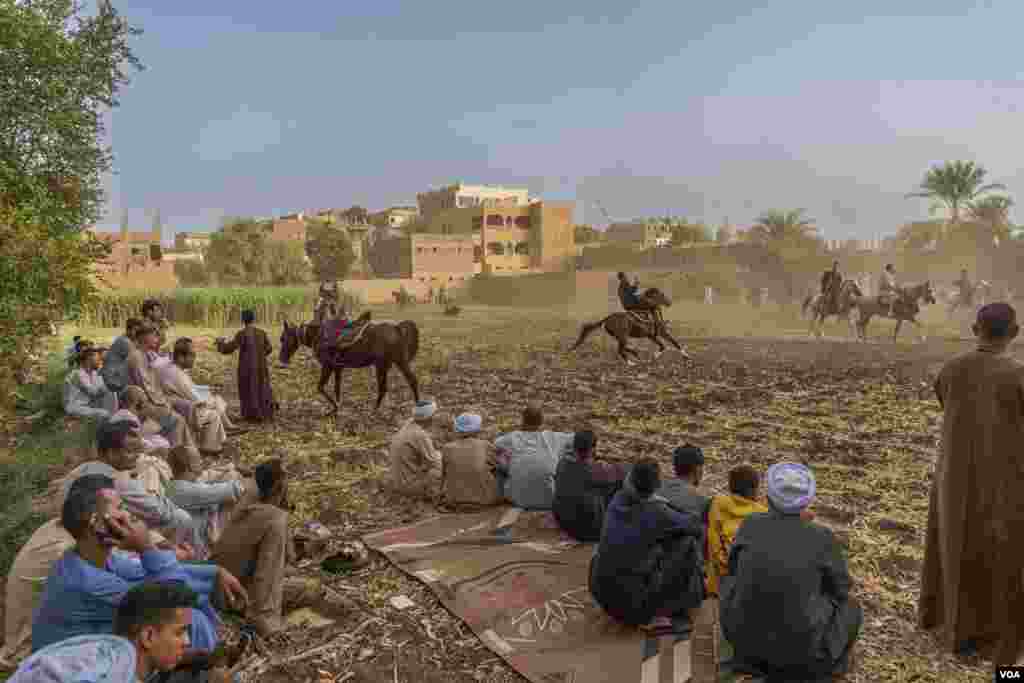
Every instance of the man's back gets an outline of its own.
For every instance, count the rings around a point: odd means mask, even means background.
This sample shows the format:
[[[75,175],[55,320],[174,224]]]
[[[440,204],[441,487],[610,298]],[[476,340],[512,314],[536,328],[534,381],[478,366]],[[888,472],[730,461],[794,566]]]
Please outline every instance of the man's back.
[[[600,540],[605,511],[609,497],[621,483],[625,475],[623,467],[613,473],[611,466],[605,465],[608,471],[597,477],[594,461],[583,461],[574,455],[566,455],[560,459],[556,468],[555,491],[552,510],[561,527],[578,541],[593,542]]]
[[[503,494],[516,505],[526,509],[550,509],[554,498],[554,475],[559,457],[572,442],[574,434],[548,431],[517,431],[499,436],[495,443],[496,448],[507,453],[508,467],[507,478]]]
[[[488,442],[478,438],[466,438],[443,445],[442,453],[444,476],[442,492],[447,502],[457,504],[493,505],[499,500],[496,480],[493,472],[494,446]]]
[[[668,501],[673,508],[690,514],[706,523],[711,499],[703,494],[688,481],[678,478],[665,480],[657,493]]]

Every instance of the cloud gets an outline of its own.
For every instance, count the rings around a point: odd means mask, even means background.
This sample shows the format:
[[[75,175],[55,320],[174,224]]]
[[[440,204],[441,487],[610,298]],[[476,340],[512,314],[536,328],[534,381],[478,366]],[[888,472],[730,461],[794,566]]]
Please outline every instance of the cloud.
[[[193,152],[203,161],[230,161],[237,155],[262,152],[280,143],[282,131],[285,127],[272,113],[253,111],[244,105],[226,119],[209,121],[200,132],[199,138],[193,147]]]

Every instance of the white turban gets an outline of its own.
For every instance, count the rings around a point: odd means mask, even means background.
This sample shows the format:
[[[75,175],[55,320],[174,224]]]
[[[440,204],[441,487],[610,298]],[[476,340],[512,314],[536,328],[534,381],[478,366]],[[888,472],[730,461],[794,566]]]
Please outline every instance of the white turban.
[[[471,413],[464,413],[455,418],[454,425],[456,432],[461,433],[475,433],[480,431],[482,424],[482,419],[480,415]]]
[[[426,419],[431,417],[437,412],[437,406],[435,402],[430,400],[422,400],[417,402],[413,412],[413,418],[419,420]]]

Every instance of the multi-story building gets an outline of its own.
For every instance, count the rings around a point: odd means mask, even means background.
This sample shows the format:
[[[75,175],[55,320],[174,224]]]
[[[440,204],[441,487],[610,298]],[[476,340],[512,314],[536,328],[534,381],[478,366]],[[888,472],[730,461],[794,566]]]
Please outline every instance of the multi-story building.
[[[520,188],[507,188],[499,186],[467,185],[459,182],[440,189],[418,194],[417,199],[421,219],[428,222],[432,221],[437,214],[445,210],[486,207],[504,207],[527,206],[530,202],[528,190]]]
[[[439,235],[422,233],[379,239],[373,247],[370,257],[375,276],[383,278],[414,279],[428,285],[439,287],[443,285],[455,287],[470,279],[479,269],[475,257],[475,241],[472,235]]]
[[[174,288],[177,284],[172,261],[164,258],[164,251],[161,242],[161,232],[158,228],[150,231],[129,231],[125,225],[118,232],[99,232],[94,227],[89,229],[96,237],[110,245],[111,253],[106,259],[97,265],[97,274],[102,277],[102,283],[112,288]]]
[[[669,246],[672,241],[672,233],[671,226],[661,223],[636,222],[614,223],[609,226],[606,232],[606,242],[610,244],[628,245],[643,249],[647,249],[659,246]]]

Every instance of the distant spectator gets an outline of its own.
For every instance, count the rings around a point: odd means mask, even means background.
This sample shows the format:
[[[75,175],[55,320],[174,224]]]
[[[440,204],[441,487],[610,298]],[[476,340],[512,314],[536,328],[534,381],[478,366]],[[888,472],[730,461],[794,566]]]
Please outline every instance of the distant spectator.
[[[501,499],[495,474],[495,449],[491,443],[478,437],[483,423],[481,416],[473,413],[463,413],[454,420],[454,428],[459,437],[442,448],[443,473],[442,478],[442,495],[445,503],[456,506],[485,506],[498,504]]]
[[[117,410],[117,397],[105,384],[99,369],[104,348],[94,346],[90,343],[80,341],[74,359],[78,368],[71,369],[65,380],[63,396],[65,413],[72,416],[96,419],[107,419]]]
[[[520,430],[501,435],[496,440],[498,477],[501,484],[504,498],[520,508],[531,510],[551,510],[555,494],[554,473],[560,456],[570,448],[575,434],[571,432],[542,431],[543,413],[539,405],[528,405],[522,413],[522,426]]]
[[[783,463],[771,466],[765,476],[770,512],[752,514],[742,523],[731,548],[728,575],[721,579],[721,622],[724,635],[734,648],[733,671],[781,681],[816,680],[848,672],[852,647],[859,634],[863,619],[862,610],[850,594],[852,583],[843,551],[828,528],[806,521],[800,515],[813,502],[816,489],[813,474],[801,464]]]
[[[143,424],[139,416],[144,409],[147,399],[141,388],[133,385],[127,387],[122,391],[119,403],[121,407],[111,417],[109,422],[113,424],[124,422],[132,424],[132,436],[140,440],[146,453],[150,453],[161,450],[165,452],[170,449],[170,442],[157,432],[144,431]],[[155,425],[152,421],[148,425]]]
[[[437,404],[429,400],[421,400],[415,406],[413,415],[391,439],[390,448],[390,478],[392,487],[397,491],[407,495],[433,498],[439,493],[442,473],[442,456],[437,450],[427,429],[431,426],[437,409]]]
[[[572,450],[561,457],[556,470],[555,481],[555,493],[552,510],[561,528],[578,541],[593,542],[600,540],[606,509],[613,495],[620,489],[627,474],[627,468],[620,464],[598,462],[594,460],[597,444],[597,437],[591,430],[575,432]]]
[[[244,310],[241,315],[243,327],[230,342],[218,337],[216,347],[221,354],[232,354],[237,350],[239,354],[237,375],[239,399],[242,419],[251,422],[272,421],[278,404],[274,400],[267,357],[272,353],[273,348],[265,331],[255,326],[255,313],[251,310]]]
[[[691,610],[698,607],[704,599],[703,554],[701,544],[703,529],[698,517],[672,509],[657,493],[660,482],[657,460],[644,458],[632,467],[621,490],[615,495],[606,513],[604,528],[590,567],[590,590],[596,602],[614,619],[631,626],[668,627],[675,621],[689,622]]]

